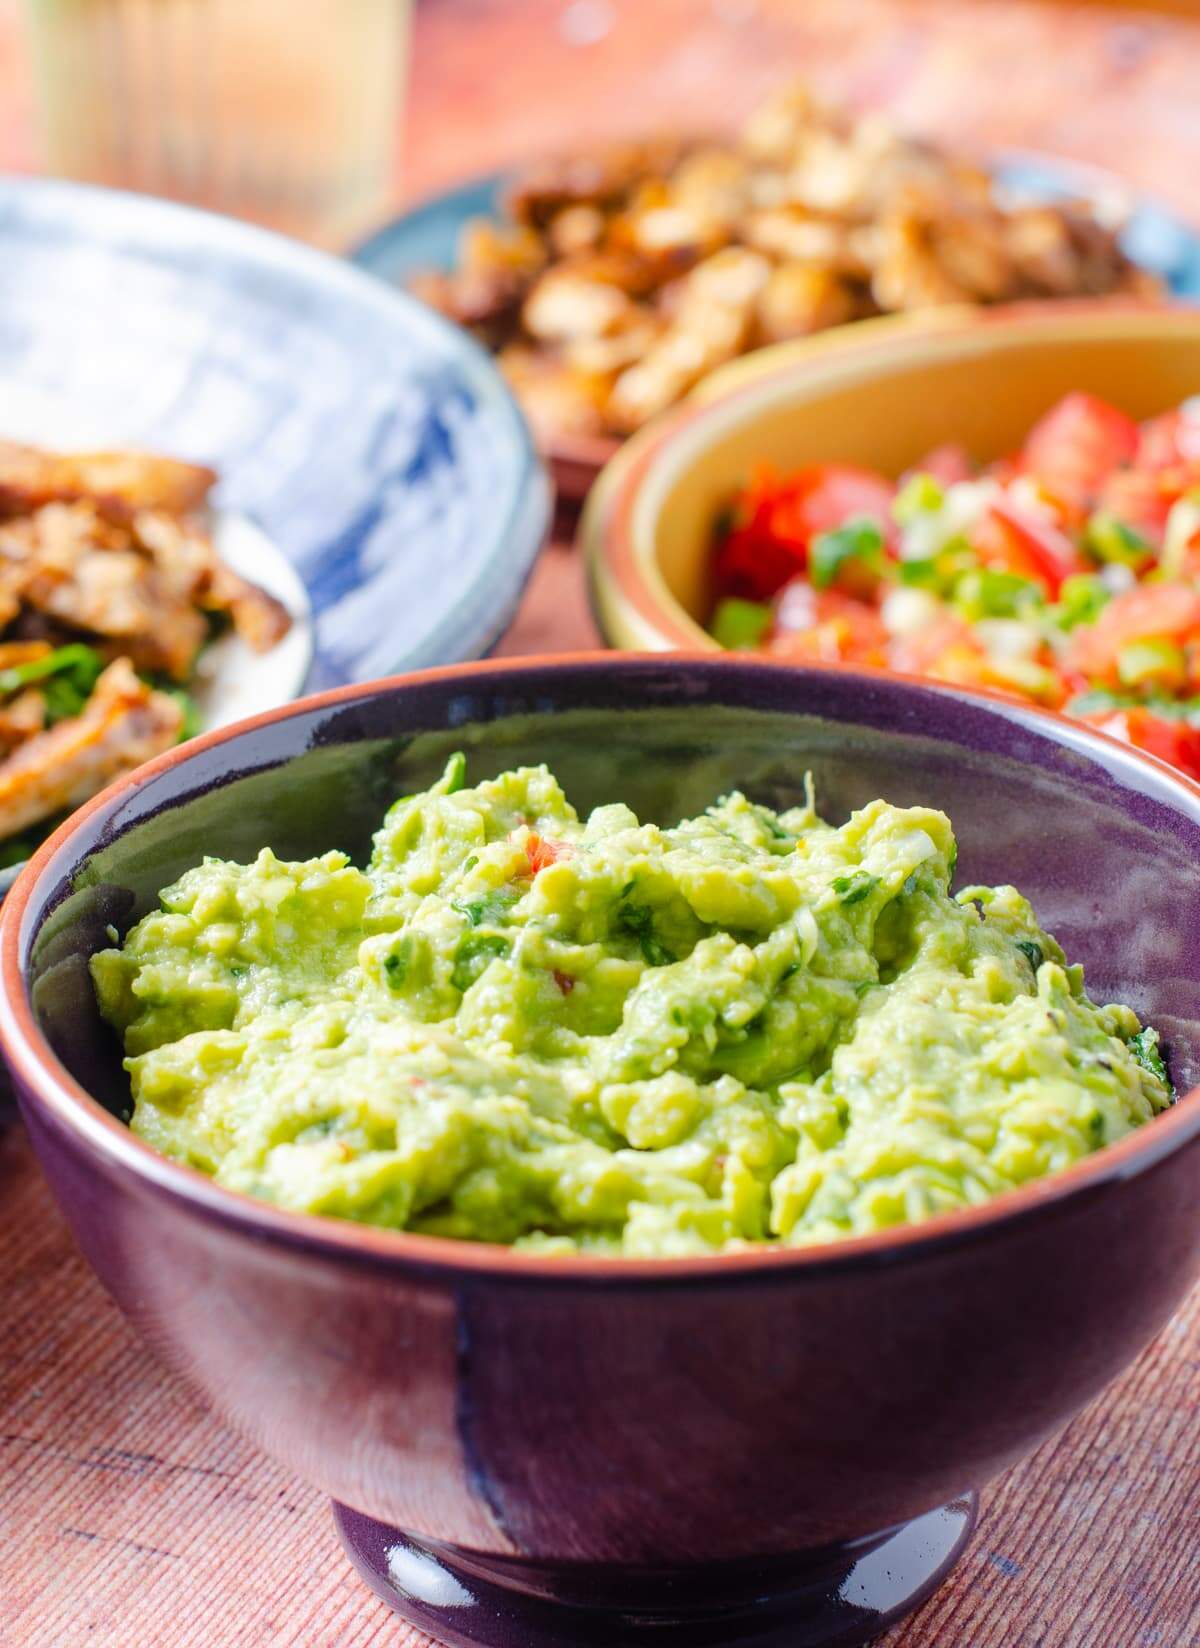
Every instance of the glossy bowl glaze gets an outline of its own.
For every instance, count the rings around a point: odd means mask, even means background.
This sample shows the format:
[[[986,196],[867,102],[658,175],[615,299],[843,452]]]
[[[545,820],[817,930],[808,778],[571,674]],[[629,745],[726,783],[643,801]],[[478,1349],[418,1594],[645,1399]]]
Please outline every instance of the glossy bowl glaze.
[[[1171,407],[1200,390],[1200,308],[1081,302],[976,311],[961,308],[864,322],[809,340],[758,352],[714,374],[692,401],[630,442],[604,472],[590,496],[581,528],[597,618],[608,641],[622,649],[719,649],[703,628],[712,604],[711,564],[714,523],[757,463],[766,459],[784,472],[808,464],[843,460],[896,476],[935,446],[960,441],[982,462],[1014,449],[1039,415],[1071,389],[1090,390],[1140,418]]]
[[[450,1643],[532,1648],[862,1643],[922,1598],[952,1563],[972,1523],[974,1491],[1061,1426],[1152,1340],[1200,1269],[1200,1099],[1192,1096],[1126,1140],[1063,1173],[968,1212],[828,1247],[659,1262],[552,1258],[286,1213],[230,1192],[153,1152],[124,1127],[129,1095],[115,1042],[95,1013],[86,958],[154,904],[156,890],[207,852],[242,858],[268,842],[284,857],[341,845],[361,855],[389,799],[429,781],[456,747],[481,777],[518,762],[548,760],[581,808],[618,797],[667,823],[736,784],[775,806],[797,800],[808,768],[831,817],[876,796],[944,805],[957,823],[965,879],[1017,882],[1087,971],[1094,995],[1127,999],[1164,1030],[1181,1089],[1200,1073],[1200,787],[1089,730],[1011,704],[890,678],[721,659],[593,658],[466,666],[328,694],[173,751],[88,805],[39,852],[6,902],[0,922],[0,1034],[36,1149],[84,1252],[148,1340],[229,1420],[338,1503],[338,1523],[360,1571],[408,1618]]]

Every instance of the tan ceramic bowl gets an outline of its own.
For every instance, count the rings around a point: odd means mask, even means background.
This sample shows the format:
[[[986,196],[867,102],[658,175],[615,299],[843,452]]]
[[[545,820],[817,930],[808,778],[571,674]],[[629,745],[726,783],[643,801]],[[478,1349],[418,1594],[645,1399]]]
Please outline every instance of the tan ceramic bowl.
[[[852,462],[897,475],[934,445],[959,440],[981,461],[1015,448],[1035,418],[1068,390],[1090,390],[1140,419],[1200,392],[1200,308],[1095,302],[962,311],[875,321],[760,352],[717,373],[679,410],[643,431],[606,467],[589,499],[581,527],[596,615],[607,640],[621,649],[716,648],[703,626],[711,605],[710,562],[714,521],[757,461],[766,459],[782,470],[822,461]]]

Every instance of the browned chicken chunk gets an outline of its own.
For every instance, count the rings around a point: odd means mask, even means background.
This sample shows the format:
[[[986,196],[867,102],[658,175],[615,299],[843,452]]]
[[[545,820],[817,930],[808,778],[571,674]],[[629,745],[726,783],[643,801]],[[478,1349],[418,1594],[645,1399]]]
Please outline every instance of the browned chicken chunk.
[[[126,659],[117,659],[101,675],[83,713],[30,738],[0,764],[0,836],[15,835],[40,820],[76,806],[114,778],[170,747],[178,738],[184,713],[174,699],[145,685]]]
[[[225,565],[215,550],[204,511],[216,477],[208,468],[142,453],[110,451],[63,455],[0,440],[0,838],[23,831],[83,799],[114,776],[176,741],[186,718],[181,703],[153,682],[188,683],[217,617],[225,617],[252,648],[265,652],[287,633],[291,617],[278,601]]]
[[[803,85],[787,84],[752,117],[739,138],[702,142],[675,138],[619,143],[532,166],[509,190],[498,221],[478,220],[463,232],[456,269],[417,276],[412,289],[472,331],[493,350],[544,444],[560,435],[623,435],[670,406],[715,366],[746,350],[878,314],[952,303],[994,303],[1028,298],[1153,292],[1157,284],[1124,255],[1116,227],[1089,203],[1023,204],[1004,199],[988,173],[970,159],[901,133],[883,116],[826,107]],[[751,301],[727,300],[711,285],[714,266],[748,256],[767,265],[728,263],[731,270],[755,269]]]
[[[135,452],[99,452],[64,455],[7,442],[0,442],[0,513],[22,513],[53,501],[70,501],[85,498],[118,506],[116,512],[128,514],[143,509],[162,510],[171,514],[190,514],[203,506],[217,478],[214,470],[164,457]]]

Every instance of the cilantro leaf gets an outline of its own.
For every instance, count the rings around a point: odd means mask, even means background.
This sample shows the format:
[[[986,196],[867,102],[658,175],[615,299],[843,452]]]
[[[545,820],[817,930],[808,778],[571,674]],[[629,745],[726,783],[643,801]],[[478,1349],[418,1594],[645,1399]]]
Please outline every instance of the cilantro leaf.
[[[1173,1094],[1174,1090],[1160,1047],[1160,1039],[1157,1031],[1147,1026],[1128,1039],[1127,1044],[1138,1064],[1161,1081],[1166,1088]]]
[[[831,884],[833,890],[838,894],[843,905],[852,906],[867,898],[879,884],[879,878],[861,869],[848,874],[835,877]]]

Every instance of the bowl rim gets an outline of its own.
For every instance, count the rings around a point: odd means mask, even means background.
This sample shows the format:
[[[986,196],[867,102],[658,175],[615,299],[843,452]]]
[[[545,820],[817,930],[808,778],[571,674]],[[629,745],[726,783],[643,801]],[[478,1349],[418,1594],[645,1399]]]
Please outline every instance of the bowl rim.
[[[144,784],[198,755],[264,727],[320,710],[409,688],[493,676],[502,680],[552,670],[587,674],[663,666],[662,654],[568,653],[450,665],[317,693],[187,741],[117,780],[67,819],[30,858],[0,911],[0,1046],[26,1102],[31,1102],[90,1152],[100,1152],[110,1169],[129,1174],[145,1189],[178,1200],[190,1214],[236,1229],[241,1234],[342,1261],[529,1282],[626,1286],[704,1283],[832,1272],[935,1256],[1080,1201],[1147,1171],[1200,1136],[1200,1087],[1192,1088],[1151,1122],[1065,1169],[968,1207],[879,1232],[799,1248],[768,1244],[731,1252],[667,1258],[537,1254],[504,1245],[398,1231],[282,1208],[231,1189],[153,1149],[101,1105],[59,1062],[34,1019],[22,958],[30,906],[82,826]],[[803,673],[833,682],[855,680],[891,690],[912,691],[989,707],[1051,738],[1158,778],[1200,806],[1200,785],[1161,761],[1084,724],[996,693],[966,690],[871,669],[814,668]],[[795,679],[796,669],[763,659],[690,654],[678,661],[714,671],[762,672]]]
[[[815,403],[827,388],[859,384],[879,370],[933,362],[945,348],[966,368],[971,352],[987,353],[1031,343],[1078,343],[1097,336],[1200,335],[1200,302],[1118,297],[1029,301],[980,309],[956,304],[929,311],[879,317],[763,349],[715,370],[690,396],[630,438],[601,473],[585,507],[580,532],[588,566],[593,612],[609,645],[626,648],[605,607],[612,605],[623,613],[625,630],[639,633],[637,647],[723,651],[667,588],[648,534],[662,516],[655,499],[697,465],[725,434],[753,423],[758,409],[798,390]]]

